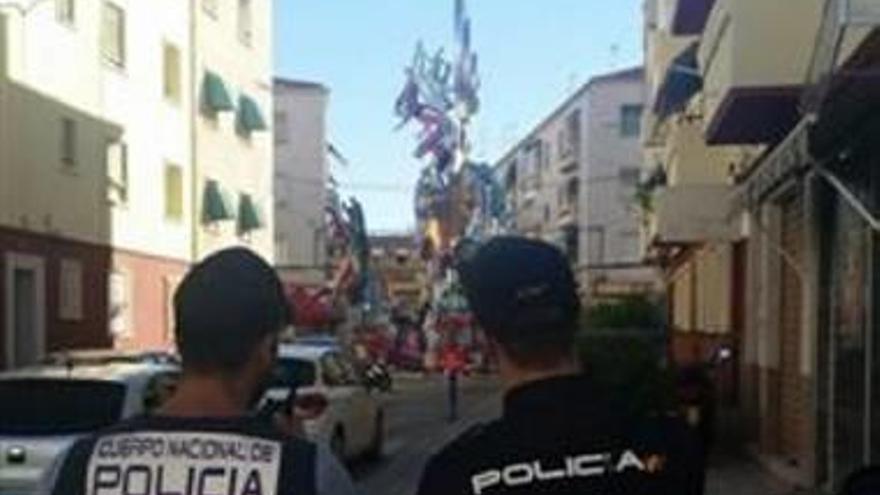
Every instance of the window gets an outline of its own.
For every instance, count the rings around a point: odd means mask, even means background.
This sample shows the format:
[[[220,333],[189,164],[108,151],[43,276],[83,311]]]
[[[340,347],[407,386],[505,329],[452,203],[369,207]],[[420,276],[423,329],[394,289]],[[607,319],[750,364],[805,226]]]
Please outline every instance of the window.
[[[202,220],[202,224],[212,224],[219,221],[235,219],[235,214],[234,203],[230,198],[227,192],[223,190],[216,180],[206,180],[202,203],[203,203]]]
[[[61,119],[61,160],[64,165],[72,167],[76,165],[77,159],[77,122],[70,118],[65,117]]]
[[[281,388],[294,386],[305,387],[314,386],[317,378],[317,374],[315,364],[308,360],[293,358],[281,358],[276,363],[271,384],[272,388]]]
[[[63,259],[60,264],[59,277],[59,310],[58,318],[64,321],[80,321],[83,317],[83,270],[81,261],[71,259]]]
[[[239,39],[245,46],[251,46],[253,34],[252,21],[252,0],[238,0],[238,33]]]
[[[544,208],[544,222],[550,222],[551,210],[549,205],[545,205]]]
[[[183,176],[182,167],[170,163],[165,166],[164,186],[165,196],[165,218],[172,221],[178,222],[183,219]]]
[[[559,159],[565,158],[566,154],[567,142],[567,138],[566,133],[564,128],[557,131],[557,155]]]
[[[286,144],[289,140],[289,128],[288,113],[281,111],[274,113],[274,122],[275,130],[274,132],[276,144]]]
[[[202,84],[202,109],[203,113],[210,117],[216,117],[217,112],[227,111],[231,111],[235,109],[230,95],[225,83],[221,77],[215,73],[210,71],[205,71],[204,78]]]
[[[640,135],[641,119],[643,109],[643,105],[624,105],[621,107],[620,126],[620,136],[626,138],[637,137]]]
[[[218,8],[218,0],[202,0],[202,5],[204,12],[212,17],[217,18],[219,9]]]
[[[132,304],[130,280],[128,273],[120,271],[115,271],[110,274],[108,282],[108,312],[109,330],[111,335],[124,338],[131,336],[131,322]]]
[[[181,94],[181,56],[179,48],[173,44],[169,43],[165,43],[163,47],[163,94],[166,99],[176,104],[180,104]]]
[[[566,189],[566,193],[567,203],[574,205],[578,203],[580,184],[579,179],[571,179],[567,184]]]
[[[103,5],[102,18],[101,41],[101,49],[104,60],[118,67],[125,67],[125,13],[121,8],[107,1]]]
[[[587,236],[588,262],[592,265],[602,265],[605,261],[605,239],[606,231],[604,226],[594,226],[588,228]]]
[[[581,136],[582,129],[581,124],[581,116],[579,110],[575,110],[568,116],[566,126],[567,126],[568,148],[569,154],[574,153],[576,154],[580,152]]]
[[[543,150],[543,158],[545,161],[545,166],[549,166],[550,160],[552,156],[552,147],[549,141],[544,141],[542,146]]]
[[[236,124],[237,131],[241,136],[248,137],[253,131],[266,131],[268,128],[258,103],[252,98],[242,93],[239,97]]]
[[[108,185],[108,198],[111,203],[117,205],[126,203],[128,200],[128,152],[126,143],[118,141],[113,141],[107,144],[106,158],[106,162]]]
[[[55,0],[55,18],[60,23],[68,25],[73,25],[75,21],[75,0]]]

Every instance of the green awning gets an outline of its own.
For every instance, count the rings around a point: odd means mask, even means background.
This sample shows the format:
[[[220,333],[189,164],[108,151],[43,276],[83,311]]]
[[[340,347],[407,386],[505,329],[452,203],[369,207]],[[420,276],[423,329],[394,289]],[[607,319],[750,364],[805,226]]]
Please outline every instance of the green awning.
[[[268,127],[258,104],[253,99],[246,95],[242,94],[239,98],[237,120],[238,128],[241,132],[246,133],[257,131],[266,131]]]
[[[222,190],[217,181],[213,180],[208,180],[205,185],[203,196],[202,217],[203,223],[211,223],[226,220],[234,219],[234,210],[230,202],[227,194]]]
[[[234,108],[229,92],[222,78],[218,75],[210,71],[206,71],[204,76],[202,88],[202,103],[204,109],[213,112],[232,111]]]
[[[256,206],[250,195],[246,194],[241,194],[239,199],[238,218],[238,230],[241,235],[261,228],[263,224]]]

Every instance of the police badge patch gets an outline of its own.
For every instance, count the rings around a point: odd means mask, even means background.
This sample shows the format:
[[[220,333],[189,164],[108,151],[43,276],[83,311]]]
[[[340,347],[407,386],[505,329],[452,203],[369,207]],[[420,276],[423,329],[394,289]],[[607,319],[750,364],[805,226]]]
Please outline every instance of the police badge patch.
[[[102,437],[97,443],[88,464],[85,493],[89,495],[276,495],[283,447],[277,442],[242,435],[215,433],[139,432]]]

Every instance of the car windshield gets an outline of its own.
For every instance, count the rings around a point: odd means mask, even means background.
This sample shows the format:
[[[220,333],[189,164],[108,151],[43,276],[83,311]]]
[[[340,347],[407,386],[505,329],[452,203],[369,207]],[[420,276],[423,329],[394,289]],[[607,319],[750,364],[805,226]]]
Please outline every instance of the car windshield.
[[[296,340],[297,344],[313,347],[330,347],[338,345],[338,341],[335,337],[327,336],[309,336],[305,337],[301,337]]]
[[[295,358],[281,358],[277,362],[272,384],[275,387],[304,387],[313,386],[316,381],[316,368],[315,364],[307,360]]]
[[[57,379],[22,379],[0,381],[0,435],[51,435],[74,434],[94,431],[112,424],[121,418],[126,390],[124,384],[108,381],[67,380]],[[64,414],[57,413],[64,410]]]

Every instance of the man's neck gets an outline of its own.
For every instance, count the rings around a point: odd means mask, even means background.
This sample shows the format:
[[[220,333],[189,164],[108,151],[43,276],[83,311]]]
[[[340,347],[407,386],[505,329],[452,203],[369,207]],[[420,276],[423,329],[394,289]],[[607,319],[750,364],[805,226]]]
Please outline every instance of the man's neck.
[[[549,379],[575,375],[581,373],[581,368],[577,361],[573,359],[550,368],[536,369],[525,369],[516,367],[509,365],[505,366],[501,366],[500,373],[505,390],[509,391],[531,383],[537,382]]]
[[[184,375],[174,395],[161,407],[159,414],[164,416],[183,417],[236,417],[246,415],[249,402],[247,394],[242,391],[242,387],[211,377],[205,377],[197,375]]]

